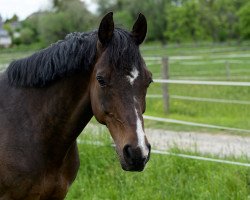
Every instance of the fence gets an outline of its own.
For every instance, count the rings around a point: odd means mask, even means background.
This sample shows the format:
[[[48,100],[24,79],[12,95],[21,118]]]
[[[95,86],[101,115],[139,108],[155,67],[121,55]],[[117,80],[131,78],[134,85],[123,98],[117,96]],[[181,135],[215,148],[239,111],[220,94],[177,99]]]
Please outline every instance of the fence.
[[[250,105],[250,101],[233,100],[208,98],[194,97],[185,96],[171,95],[169,93],[168,84],[174,84],[203,85],[226,86],[233,86],[248,87],[250,86],[250,82],[246,82],[224,81],[206,81],[184,80],[177,80],[169,79],[169,61],[168,57],[163,57],[162,60],[162,78],[164,79],[154,79],[155,84],[156,83],[162,83],[163,85],[162,87],[163,91],[162,95],[147,95],[148,98],[163,98],[164,108],[165,113],[169,114],[169,109],[170,105],[169,100],[171,98],[187,100],[196,101],[201,101],[221,103],[242,104],[246,105]],[[191,126],[194,126],[210,128],[224,130],[235,131],[247,133],[250,133],[250,130],[231,127],[228,127],[208,124],[189,122],[185,121],[166,118],[163,118],[148,116],[143,117],[146,119],[163,122],[179,124]],[[149,57],[148,60],[152,60],[157,61],[158,65],[159,63],[159,57]],[[229,63],[227,61],[226,64],[226,70],[228,70]],[[231,72],[227,71],[227,75]],[[192,58],[195,56],[191,56]]]
[[[208,98],[196,97],[184,96],[174,95],[170,95],[168,85],[171,84],[206,85],[223,86],[229,86],[248,87],[250,86],[250,82],[221,81],[209,81],[181,80],[177,80],[169,79],[170,75],[169,74],[169,60],[167,57],[163,57],[161,63],[158,57],[150,57],[148,60],[152,61],[158,64],[162,63],[163,68],[162,69],[162,79],[154,79],[155,83],[163,84],[162,87],[162,95],[156,94],[151,95],[147,95],[147,98],[163,98],[164,106],[164,111],[169,114],[169,109],[170,105],[169,100],[171,98],[187,100],[192,101],[202,101],[220,103],[241,104],[246,105],[250,105],[250,101],[237,100],[219,99]],[[207,124],[190,122],[186,121],[173,119],[156,117],[144,115],[144,120],[151,120],[168,123],[172,123],[185,125],[224,130],[235,131],[247,134],[249,134],[250,130],[244,129]],[[169,155],[176,156],[184,158],[195,159],[214,162],[230,164],[250,167],[250,163],[241,163],[233,162],[225,160],[215,159],[205,157],[195,156],[190,155],[159,151],[158,150],[154,150],[151,152],[165,155]],[[229,62],[225,62],[225,66],[226,72],[227,77],[230,77],[230,67]],[[178,60],[178,57],[174,57],[174,59]],[[195,58],[201,59],[202,57],[196,57]],[[187,57],[184,59],[188,60],[189,58]],[[245,55],[242,57],[246,57]]]
[[[239,162],[226,160],[213,158],[209,158],[200,156],[189,155],[185,154],[175,153],[164,151],[152,149],[151,152],[155,154],[166,155],[170,156],[174,156],[183,158],[199,160],[204,161],[219,163],[224,164],[234,165],[246,167],[250,167],[250,163]],[[77,142],[78,143],[83,144],[87,144],[99,146],[107,146],[107,145],[100,141],[83,141],[78,139]],[[113,143],[111,146],[115,146]]]
[[[164,110],[167,114],[169,111],[169,95],[168,84],[164,84],[166,83],[183,84],[203,85],[210,85],[229,86],[250,86],[250,82],[242,82],[222,81],[204,81],[184,80],[173,80],[169,79],[169,61],[168,57],[163,57],[162,60],[162,78],[164,79],[154,79],[154,82],[159,83],[163,83],[163,92]],[[227,76],[230,76],[229,63],[230,62],[225,62],[226,66],[226,70]],[[196,100],[198,98],[193,98],[193,100]],[[195,56],[191,56],[192,58]]]

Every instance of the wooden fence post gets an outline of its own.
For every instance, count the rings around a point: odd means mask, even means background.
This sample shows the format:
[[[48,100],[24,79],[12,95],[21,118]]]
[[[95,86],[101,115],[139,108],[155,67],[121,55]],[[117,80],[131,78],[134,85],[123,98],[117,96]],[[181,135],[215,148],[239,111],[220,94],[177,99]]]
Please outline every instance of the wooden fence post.
[[[225,63],[226,71],[227,79],[230,80],[231,80],[230,66],[229,62],[227,60]]]
[[[163,93],[164,111],[165,113],[169,113],[169,96],[168,85],[167,83],[163,83],[162,85]],[[169,72],[168,57],[163,57],[162,60],[162,78],[165,79],[169,79]]]

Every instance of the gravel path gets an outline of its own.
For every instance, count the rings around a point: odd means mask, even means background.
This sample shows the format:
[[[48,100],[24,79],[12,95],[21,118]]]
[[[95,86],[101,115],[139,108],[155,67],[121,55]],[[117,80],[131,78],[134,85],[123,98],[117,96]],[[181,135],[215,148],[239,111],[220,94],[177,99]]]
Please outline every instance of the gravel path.
[[[158,129],[146,129],[145,131],[148,139],[151,144],[153,149],[167,151],[172,148],[177,147],[182,150],[194,151],[203,154],[209,154],[216,155],[221,157],[228,156],[246,156],[250,159],[250,136],[243,136],[233,135],[222,133],[213,134],[209,133],[187,132],[180,132]],[[83,132],[91,131],[93,133],[99,134],[108,131],[106,127],[102,125],[89,123]]]
[[[146,129],[146,134],[153,148],[159,150],[169,150],[170,148],[177,147],[181,149],[192,151],[196,151],[202,153],[206,153],[217,155],[222,157],[231,155],[238,156],[244,155],[250,157],[250,137],[225,134],[211,134],[207,133],[187,132],[177,132],[164,130],[150,129]]]

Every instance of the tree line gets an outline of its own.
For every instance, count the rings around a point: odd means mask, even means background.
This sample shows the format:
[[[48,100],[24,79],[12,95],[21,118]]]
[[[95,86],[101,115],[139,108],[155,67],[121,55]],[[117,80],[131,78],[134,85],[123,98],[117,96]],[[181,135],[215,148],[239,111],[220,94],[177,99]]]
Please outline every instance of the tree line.
[[[56,41],[64,38],[67,33],[78,31],[83,32],[91,30],[98,27],[99,19],[106,13],[110,11],[114,11],[114,17],[117,25],[125,28],[130,29],[139,12],[141,12],[147,17],[148,23],[148,30],[147,41],[159,41],[164,44],[171,42],[179,43],[186,42],[208,41],[215,42],[221,42],[233,40],[241,41],[250,39],[250,1],[246,0],[135,0],[95,0],[98,5],[98,9],[97,13],[91,13],[83,2],[79,0],[52,0],[53,7],[49,10],[41,12],[36,12],[23,21],[20,30],[20,37],[13,40],[17,44],[25,44],[38,43],[44,46]]]

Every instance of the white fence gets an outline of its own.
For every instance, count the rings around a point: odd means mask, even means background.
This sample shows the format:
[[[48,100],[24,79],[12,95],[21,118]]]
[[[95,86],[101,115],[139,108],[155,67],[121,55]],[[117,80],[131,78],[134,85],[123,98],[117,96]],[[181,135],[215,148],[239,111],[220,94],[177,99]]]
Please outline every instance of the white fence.
[[[221,81],[212,81],[190,80],[184,80],[162,79],[154,79],[154,83],[169,84],[175,84],[196,85],[200,85],[223,86],[229,86],[246,87],[250,87],[250,82]],[[232,131],[237,132],[248,134],[249,136],[250,130],[237,128],[233,127],[220,126],[216,125],[192,122],[167,118],[143,115],[145,120],[150,120],[167,123],[171,123],[184,125],[215,129]],[[160,95],[158,94],[151,94],[147,95],[147,98],[168,98],[188,100],[195,101],[201,101],[217,103],[226,103],[235,104],[250,105],[250,101],[239,100],[231,99],[232,100],[226,99],[219,99],[207,98],[188,96],[182,96],[169,94],[168,91]],[[231,161],[197,156],[182,154],[154,150],[151,152],[166,155],[178,156],[179,157],[193,159],[208,161],[236,165],[250,167],[250,163],[233,162]],[[196,59],[200,60],[203,59],[203,56],[184,56],[178,57],[174,56],[176,57],[171,57],[173,63],[176,60],[189,60]],[[161,64],[161,57],[147,57],[146,60],[150,61],[150,65],[157,64]],[[164,77],[162,78],[169,77],[168,70],[164,69],[163,73],[168,72],[162,76]],[[227,55],[226,58],[235,58],[240,56],[236,55]],[[250,56],[250,54],[244,54],[239,57],[246,58]],[[238,61],[234,63],[239,63],[250,64],[244,61],[238,62]],[[219,54],[216,58],[220,58]],[[166,67],[168,69],[168,63]],[[250,69],[245,71],[248,72]],[[225,54],[223,57],[225,58]],[[222,61],[225,62],[225,60]],[[164,60],[163,63],[164,66]],[[163,102],[166,103],[166,101]]]
[[[175,153],[165,151],[157,150],[152,149],[151,152],[155,154],[166,155],[170,156],[174,156],[188,159],[192,159],[196,160],[212,162],[224,164],[234,165],[246,167],[250,167],[250,163],[239,162],[226,160],[220,159],[210,158],[199,156],[189,155],[185,154]],[[86,144],[100,146],[107,146],[107,145],[100,141],[83,141],[78,139],[77,142],[78,143],[82,144]],[[114,144],[110,146],[115,146]]]
[[[169,98],[186,100],[195,101],[211,102],[218,103],[228,103],[235,104],[250,105],[250,101],[239,100],[219,99],[207,98],[188,96],[181,96],[169,94],[169,91],[167,85],[170,84],[175,84],[196,85],[227,86],[248,87],[250,86],[250,82],[223,81],[211,81],[189,80],[177,80],[169,79],[169,59],[166,57],[163,58],[156,56],[158,57],[147,57],[144,59],[151,62],[150,64],[154,63],[158,64],[162,63],[163,66],[163,79],[154,79],[154,82],[157,83],[165,84],[163,88],[163,95],[155,94],[147,95],[147,98],[163,98],[164,104],[164,108],[165,112],[169,113]],[[145,119],[169,123],[181,124],[184,125],[201,127],[233,131],[248,133],[250,133],[250,130],[242,129],[238,128],[221,126],[209,124],[198,123],[179,120],[166,118],[162,118],[150,116],[145,116]],[[198,60],[203,58],[203,56],[182,56],[180,57],[176,56],[172,56],[170,60],[179,60],[180,58],[186,60],[198,59]],[[223,58],[241,57],[245,58],[246,57],[250,57],[250,54],[245,53],[245,54],[236,55],[232,54],[228,55],[223,55]],[[216,56],[220,59],[221,55]],[[161,61],[162,58],[162,62]]]
[[[220,103],[235,104],[250,105],[250,101],[237,100],[229,99],[231,100],[225,99],[221,99],[209,98],[205,98],[189,96],[172,95],[169,95],[170,99],[179,99],[183,100],[198,101],[207,102]],[[149,94],[148,93],[147,98],[163,98],[163,95],[153,94]]]
[[[146,119],[156,121],[170,123],[185,125],[192,126],[207,128],[218,129],[222,130],[235,131],[239,132],[250,133],[250,130],[244,129],[235,128],[231,127],[220,126],[216,125],[206,124],[201,123],[189,122],[186,121],[173,119],[165,118],[156,117],[144,115],[144,119]]]
[[[180,80],[175,80],[167,79],[169,80],[163,79],[154,79],[154,82],[159,83],[169,83],[180,84],[184,84],[201,85],[209,85],[226,86],[250,86],[250,82],[237,82],[221,81],[202,81]]]

